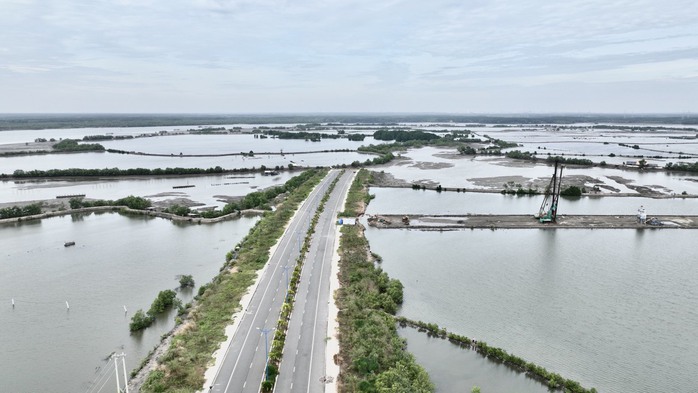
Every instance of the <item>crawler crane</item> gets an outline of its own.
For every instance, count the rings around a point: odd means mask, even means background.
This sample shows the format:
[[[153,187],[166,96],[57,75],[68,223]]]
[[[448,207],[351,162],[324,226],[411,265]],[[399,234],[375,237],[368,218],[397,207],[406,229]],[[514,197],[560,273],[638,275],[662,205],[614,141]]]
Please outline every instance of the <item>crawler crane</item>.
[[[539,210],[538,214],[533,217],[537,218],[542,223],[546,223],[550,222],[555,223],[557,214],[559,197],[561,190],[562,170],[563,166],[559,164],[556,159],[554,173],[550,182],[546,189],[544,199]],[[558,171],[558,165],[559,167],[559,174]]]

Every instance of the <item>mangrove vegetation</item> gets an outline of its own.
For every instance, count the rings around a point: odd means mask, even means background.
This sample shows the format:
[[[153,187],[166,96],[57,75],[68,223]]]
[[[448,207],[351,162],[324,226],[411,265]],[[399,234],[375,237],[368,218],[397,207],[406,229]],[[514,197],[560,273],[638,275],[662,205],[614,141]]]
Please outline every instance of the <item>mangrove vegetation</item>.
[[[375,266],[373,260],[369,258],[369,247],[360,225],[343,226],[340,244],[340,278],[341,286],[336,295],[339,311],[340,373],[340,386],[347,392],[402,392],[425,393],[434,391],[434,387],[424,369],[416,363],[413,355],[406,351],[404,340],[399,337],[393,316],[402,300],[402,285],[398,280],[390,279],[387,274]],[[352,185],[345,212],[363,211],[366,191],[366,174],[359,174]]]

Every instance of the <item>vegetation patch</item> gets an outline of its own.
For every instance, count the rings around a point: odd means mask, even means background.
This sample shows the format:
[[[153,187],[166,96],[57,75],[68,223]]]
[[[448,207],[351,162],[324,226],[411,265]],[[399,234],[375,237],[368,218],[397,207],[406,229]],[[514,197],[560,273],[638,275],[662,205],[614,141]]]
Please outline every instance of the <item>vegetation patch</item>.
[[[576,186],[571,186],[561,191],[560,194],[561,196],[572,197],[581,197],[583,192],[584,191],[580,188]]]
[[[37,170],[24,171],[26,170],[15,170],[11,177],[20,178],[59,177],[95,177],[118,176],[163,176],[186,175],[213,174],[220,174],[228,172],[245,172],[250,170],[243,169],[227,171],[219,166],[215,166],[217,167],[204,169],[200,168],[157,168],[153,169],[141,168],[119,169],[120,168],[86,169],[77,168],[63,169]],[[7,178],[10,175],[2,175]]]
[[[53,145],[53,149],[57,151],[66,152],[91,151],[104,151],[105,149],[101,144],[79,143],[78,144],[78,140],[72,139],[63,139],[63,140]]]
[[[339,321],[340,365],[339,387],[341,392],[434,392],[434,387],[425,370],[417,364],[413,356],[405,350],[405,342],[397,335],[397,329],[393,316],[402,300],[402,284],[397,280],[391,279],[380,268],[376,268],[361,226],[343,226],[340,244],[340,278],[341,286],[336,295],[339,309]],[[351,188],[345,212],[355,212],[362,209],[362,203],[366,197],[365,174],[359,173]]]
[[[197,305],[189,312],[188,319],[190,327],[174,337],[168,350],[159,360],[160,364],[156,370],[150,373],[141,389],[142,392],[198,391],[204,383],[204,373],[212,360],[212,354],[225,338],[224,329],[231,321],[231,316],[240,306],[240,300],[254,280],[257,272],[268,261],[270,249],[283,233],[285,226],[301,203],[305,199],[312,189],[328,173],[323,170],[310,170],[303,183],[298,184],[296,178],[291,179],[296,186],[285,201],[273,212],[267,212],[236,247],[230,259],[226,258],[226,262],[221,273],[209,283],[201,287],[196,298]],[[235,273],[231,268],[235,266]]]
[[[151,201],[145,198],[133,196],[132,195],[127,197],[116,200],[97,200],[87,201],[82,198],[71,198],[69,202],[71,209],[75,209],[91,207],[112,206],[125,206],[132,209],[139,210],[143,210],[151,206]]]
[[[20,206],[13,206],[6,208],[0,209],[0,219],[16,218],[21,217],[40,214],[42,213],[42,203],[35,203],[30,205]]]
[[[475,350],[480,354],[485,357],[496,362],[504,364],[517,371],[526,373],[552,389],[560,390],[566,393],[597,393],[595,388],[587,389],[583,387],[576,381],[564,378],[558,374],[550,372],[544,368],[507,352],[503,349],[488,345],[486,342],[474,340],[464,336],[449,332],[444,328],[440,328],[437,324],[411,320],[404,317],[395,317],[395,321],[403,327],[409,326],[417,329],[421,332],[424,332],[431,337],[436,337],[449,340],[450,342],[463,348],[467,348]]]
[[[132,317],[129,327],[131,332],[142,330],[150,326],[154,321],[157,316],[163,313],[173,306],[176,305],[180,305],[181,303],[176,297],[176,292],[172,290],[163,290],[165,291],[160,291],[156,298],[151,305],[150,309],[146,313],[141,309],[137,310],[135,314]]]

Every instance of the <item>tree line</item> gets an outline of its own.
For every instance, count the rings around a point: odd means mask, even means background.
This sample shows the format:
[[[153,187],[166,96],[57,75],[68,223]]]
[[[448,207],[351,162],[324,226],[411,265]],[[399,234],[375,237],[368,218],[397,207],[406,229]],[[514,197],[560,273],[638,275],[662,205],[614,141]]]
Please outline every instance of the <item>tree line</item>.
[[[103,151],[106,149],[100,144],[79,144],[78,140],[72,139],[65,139],[57,143],[52,146],[54,150],[66,152],[85,151]]]
[[[218,174],[228,172],[219,166],[204,169],[200,168],[182,168],[178,167],[172,168],[157,168],[153,169],[143,168],[136,168],[124,169],[114,168],[92,169],[73,168],[65,169],[35,170],[15,170],[11,177],[20,178],[61,177],[88,177],[111,176],[149,176],[172,175]]]
[[[23,206],[14,206],[0,209],[0,219],[16,218],[21,217],[40,214],[42,213],[42,205],[43,204],[39,203],[32,204]]]

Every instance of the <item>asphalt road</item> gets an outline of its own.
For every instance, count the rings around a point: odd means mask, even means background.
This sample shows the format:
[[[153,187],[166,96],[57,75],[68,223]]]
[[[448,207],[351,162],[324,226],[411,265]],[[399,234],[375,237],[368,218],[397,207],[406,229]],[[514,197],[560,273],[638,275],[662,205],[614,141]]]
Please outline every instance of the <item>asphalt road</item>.
[[[301,205],[299,213],[295,215],[287,229],[280,240],[279,244],[268,263],[234,334],[229,346],[226,350],[225,357],[213,381],[210,392],[243,393],[258,393],[264,377],[266,361],[266,339],[261,330],[275,327],[279,317],[282,304],[286,293],[287,281],[285,266],[289,266],[288,273],[289,280],[299,253],[298,249],[308,228],[309,223],[330,183],[338,176],[339,171],[331,171],[329,175],[313,190],[305,202]],[[273,331],[267,335],[270,346],[273,336]]]
[[[337,213],[343,210],[342,202],[353,178],[353,171],[346,171],[336,185],[317,224],[315,234],[302,270],[301,279],[297,288],[294,308],[289,323],[285,345],[275,388],[275,393],[298,392],[325,392],[326,337],[333,335],[328,330],[329,303],[332,299],[330,292],[331,259],[338,245],[336,230]]]

